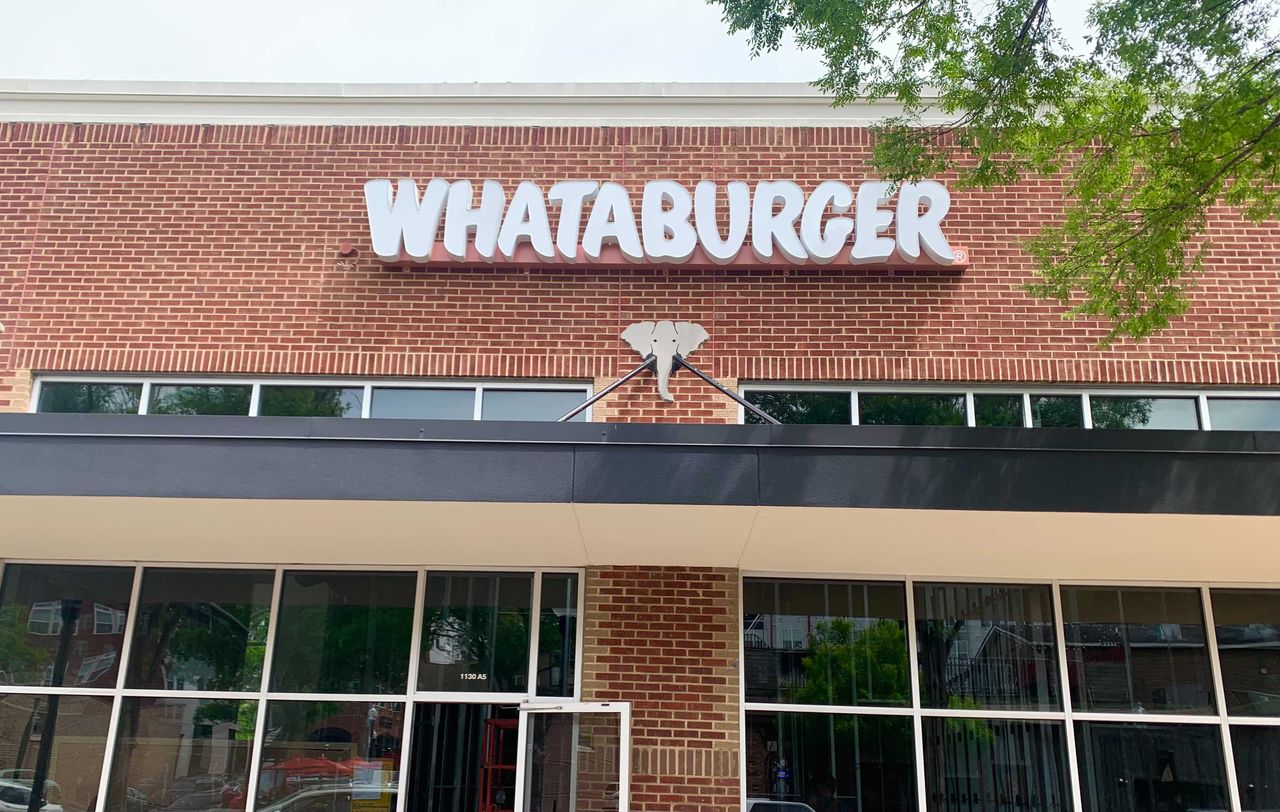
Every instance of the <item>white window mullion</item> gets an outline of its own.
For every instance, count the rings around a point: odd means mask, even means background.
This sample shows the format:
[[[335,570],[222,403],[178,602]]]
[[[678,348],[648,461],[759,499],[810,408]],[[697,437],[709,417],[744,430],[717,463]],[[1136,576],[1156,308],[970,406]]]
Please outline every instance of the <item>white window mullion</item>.
[[[255,729],[251,754],[249,780],[246,789],[246,812],[255,812],[257,801],[257,792],[266,727],[267,699],[275,642],[276,632],[283,585],[283,568],[277,567],[274,573],[272,600],[269,611],[263,660],[263,671],[259,687],[255,720]]]
[[[373,388],[371,384],[364,384],[363,391],[361,413],[360,418],[367,419],[371,417],[372,395]]]
[[[149,413],[149,404],[152,385],[150,381],[143,381],[141,391],[139,409],[138,414],[145,415]]]
[[[1023,403],[1023,426],[1026,428],[1034,428],[1034,421],[1032,411],[1031,396],[1029,392],[1022,393]]]
[[[913,731],[915,773],[917,789],[917,808],[922,811],[928,809],[928,798],[926,786],[925,749],[923,738],[923,721],[921,711],[922,701],[920,687],[916,624],[916,610],[914,600],[914,582],[909,578],[905,582],[905,590],[907,625],[907,636]]]
[[[248,413],[251,416],[259,416],[261,396],[261,383],[256,381],[251,384],[251,395]]]
[[[1062,607],[1060,585],[1056,581],[1051,585],[1055,630],[1057,655],[1059,662],[1060,696],[1064,710],[1065,738],[1068,762],[1068,777],[1073,809],[1079,812],[1083,811],[1083,798],[1079,777],[1077,747],[1075,736],[1073,714],[1073,698],[1070,693],[1069,682],[1070,669],[1068,664],[1065,635],[1065,625]]]
[[[120,718],[123,712],[123,703],[126,699],[120,694],[125,685],[133,629],[135,624],[143,571],[143,567],[139,565],[135,569],[130,600],[126,616],[125,636],[121,646],[121,656],[108,729],[97,798],[96,812],[105,812],[116,746],[116,740],[120,732]]]
[[[531,600],[531,626],[527,692],[529,696],[533,697],[537,696],[537,682],[538,650],[540,642],[540,613],[543,576],[541,571],[534,571],[533,576],[533,584]]]
[[[34,381],[32,385],[27,411],[30,413],[37,413],[38,407],[43,382],[41,378],[37,377]]]
[[[1200,421],[1200,426],[1201,430],[1209,431],[1212,430],[1212,423],[1208,405],[1208,398],[1206,394],[1201,393],[1196,398]]]
[[[108,726],[105,750],[102,765],[102,771],[99,783],[95,812],[106,812],[107,793],[109,788],[115,752],[115,741],[119,731],[119,724],[124,698],[117,693],[113,699],[111,715]]]
[[[969,427],[976,427],[976,413],[974,393],[971,391],[965,392],[966,425]]]
[[[478,421],[482,419],[482,405],[484,390],[484,385],[477,385],[474,391],[473,420]]]
[[[421,652],[421,639],[425,608],[426,571],[419,568],[417,575],[410,645],[410,660],[407,674],[406,699],[402,724],[400,764],[397,782],[400,789],[397,793],[396,804],[396,812],[404,812],[408,801],[406,789],[408,785],[413,743],[413,731],[415,703],[411,700],[418,687],[417,681]]]
[[[851,406],[851,419],[852,425],[860,425],[860,412],[859,393],[856,389],[850,392]]]
[[[1211,589],[1207,586],[1202,586],[1200,590],[1203,607],[1203,616],[1206,627],[1206,635],[1210,657],[1214,692],[1220,723],[1222,746],[1229,801],[1232,812],[1242,812],[1242,802],[1239,793],[1234,754],[1219,653],[1216,637],[1216,629],[1211,598]]]
[[[1082,405],[1083,427],[1089,429],[1093,429],[1093,420],[1090,397],[1088,393],[1083,393],[1081,396]]]

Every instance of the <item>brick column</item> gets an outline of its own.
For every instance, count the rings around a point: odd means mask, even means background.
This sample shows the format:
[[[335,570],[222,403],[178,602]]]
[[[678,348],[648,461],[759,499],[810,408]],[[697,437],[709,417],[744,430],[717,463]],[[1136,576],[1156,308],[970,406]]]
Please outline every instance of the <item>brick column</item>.
[[[738,572],[732,569],[657,567],[606,567],[587,570],[583,675],[583,701],[630,701],[633,706],[631,808],[640,812],[726,812],[740,807],[739,779]]]
[[[0,412],[28,412],[31,392],[32,378],[29,370],[18,370],[6,371],[0,370]]]

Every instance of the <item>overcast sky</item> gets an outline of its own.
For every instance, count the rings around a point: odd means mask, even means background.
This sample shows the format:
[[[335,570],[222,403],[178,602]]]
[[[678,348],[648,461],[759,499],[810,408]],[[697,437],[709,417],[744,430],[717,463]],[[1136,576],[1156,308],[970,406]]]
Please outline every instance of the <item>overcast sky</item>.
[[[4,14],[8,37],[0,55],[0,77],[123,80],[371,82],[622,81],[811,81],[822,73],[818,56],[791,48],[752,59],[743,37],[729,37],[717,8],[699,0],[218,0],[208,3],[187,0],[10,0]],[[1080,1],[1055,4],[1055,13],[1069,13],[1068,28],[1078,28]]]

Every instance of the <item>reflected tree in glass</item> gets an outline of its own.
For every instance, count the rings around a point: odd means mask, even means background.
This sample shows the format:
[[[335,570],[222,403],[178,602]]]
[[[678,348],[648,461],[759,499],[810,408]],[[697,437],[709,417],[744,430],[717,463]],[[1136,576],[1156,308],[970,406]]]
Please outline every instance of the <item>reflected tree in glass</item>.
[[[850,425],[852,421],[852,397],[850,392],[750,391],[745,394],[745,399],[784,424],[809,424]],[[746,422],[750,424],[764,424],[763,420],[750,412],[746,412]]]
[[[33,794],[48,804],[44,809],[59,808],[65,812],[91,812],[97,795],[112,708],[112,698],[104,696],[87,696],[27,694],[0,694],[0,807],[9,812],[26,812]],[[57,714],[51,712],[54,702],[58,705]]]
[[[153,414],[184,415],[248,415],[251,396],[251,387],[247,385],[184,385],[152,384],[148,413]]]
[[[1045,428],[1084,428],[1082,398],[1078,395],[1037,395],[1030,395],[1033,426]]]
[[[83,383],[69,382],[45,382],[41,384],[38,411],[44,413],[90,413],[135,414],[140,410],[142,384]]]
[[[964,395],[924,394],[883,394],[863,392],[859,394],[859,423],[864,425],[941,426],[964,426],[967,422]]]
[[[1000,394],[983,395],[974,394],[975,425],[981,427],[1023,427],[1023,399],[1021,395],[1015,394],[1008,395]]]
[[[524,690],[528,682],[532,595],[532,575],[517,573],[452,573],[434,572],[428,574],[424,607],[419,679],[419,690],[508,692]]]
[[[362,409],[363,388],[287,386],[275,386],[263,385],[260,392],[259,414],[263,416],[346,417],[360,417]]]

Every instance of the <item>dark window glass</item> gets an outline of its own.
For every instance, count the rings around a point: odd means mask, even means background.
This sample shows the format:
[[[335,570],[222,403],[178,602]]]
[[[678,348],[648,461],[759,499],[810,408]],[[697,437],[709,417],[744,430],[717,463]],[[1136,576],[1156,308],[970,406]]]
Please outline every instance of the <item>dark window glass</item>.
[[[1023,397],[1018,394],[974,394],[975,425],[981,427],[1020,427],[1024,426],[1023,407]]]
[[[116,684],[134,572],[131,567],[111,567],[15,564],[6,566],[0,593],[0,678],[5,684],[113,688]]]
[[[146,569],[140,594],[126,685],[130,688],[253,691],[259,690],[274,577],[271,571],[212,569]]]
[[[441,572],[428,574],[427,579],[419,672],[419,689],[425,691],[524,692],[528,683],[532,574]]]
[[[252,387],[247,385],[186,385],[152,384],[151,398],[148,410],[150,414],[213,415],[248,415]]]
[[[112,698],[97,696],[56,696],[25,694],[0,694],[0,808],[10,812],[26,812],[33,794],[45,801],[44,812],[92,812],[97,796],[112,709]],[[40,762],[46,764],[43,782],[37,768]]]
[[[266,729],[272,733],[263,744],[256,802],[258,812],[395,812],[398,768],[402,752],[404,704],[343,701],[270,701],[267,705]]]
[[[122,706],[105,807],[108,812],[142,812],[152,810],[182,810],[190,812],[244,808],[255,732],[257,705],[255,701],[125,697]]]
[[[1195,810],[1224,810],[1229,809],[1220,728],[1216,725],[1184,725],[1100,722],[1076,722],[1076,746],[1084,812],[1191,812]]]
[[[1067,768],[1064,729],[1062,723],[948,718],[924,718],[923,722],[926,790],[929,811],[941,812],[1070,812],[1072,804]]]
[[[965,426],[967,422],[964,394],[878,394],[865,392],[859,394],[859,420],[862,425],[916,425]]]
[[[79,383],[75,382],[42,382],[37,411],[48,413],[91,413],[136,414],[140,407],[142,384]]]
[[[1103,429],[1199,429],[1199,423],[1197,403],[1194,398],[1091,396],[1090,401],[1093,427]]]
[[[766,799],[807,805],[814,810],[876,810],[884,812],[903,812],[916,809],[916,798],[912,722],[909,717],[806,713],[746,712],[746,790],[748,800]],[[769,806],[756,803],[752,812]],[[797,812],[804,807],[794,807],[787,812]]]
[[[555,421],[588,399],[583,390],[566,391],[556,390],[515,390],[485,389],[482,395],[482,419],[500,421]],[[576,422],[586,422],[585,410],[572,418]]]
[[[1165,589],[1090,587],[1063,587],[1062,594],[1065,634],[1073,706],[1078,710],[1183,713],[1214,713],[1214,699],[1199,590],[1192,589]]]
[[[573,696],[576,670],[576,646],[578,622],[578,576],[574,574],[543,574],[542,582],[537,675],[537,693],[542,696]]]
[[[405,693],[406,687],[416,581],[414,573],[313,572],[295,571],[284,575],[270,687],[275,691],[342,693]]]
[[[821,705],[907,705],[910,701],[908,655],[906,639],[905,589],[902,584],[749,579],[745,582],[743,626],[747,701]]]
[[[259,414],[263,416],[346,417],[360,417],[362,410],[363,388],[322,387],[312,386],[271,386],[263,385],[260,390]]]
[[[527,735],[524,809],[530,812],[581,812],[593,811],[610,812],[618,809],[620,774],[621,726],[619,714],[598,712],[566,713],[532,713],[526,719]]]
[[[1218,590],[1211,591],[1217,642],[1228,712],[1233,715],[1252,716],[1280,716],[1280,590]]]
[[[508,706],[452,703],[419,703],[414,708],[412,751],[408,781],[408,812],[434,812],[438,810],[501,812],[514,809],[519,720],[517,708]]]
[[[1231,728],[1232,746],[1242,810],[1246,812],[1270,812],[1280,809],[1280,727],[1257,727],[1236,725]]]
[[[1280,431],[1280,399],[1248,398],[1211,398],[1207,398],[1209,417],[1213,430]]]
[[[848,425],[852,424],[852,396],[850,392],[754,391],[745,392],[745,399],[784,424],[817,424]],[[746,422],[753,424],[764,423],[762,419],[747,411]]]
[[[473,420],[476,394],[474,389],[375,388],[373,392],[370,415],[375,418],[428,419]]]
[[[1041,395],[1031,394],[1032,426],[1047,428],[1083,428],[1083,409],[1081,395]]]
[[[1058,710],[1061,704],[1051,588],[1047,586],[920,584],[914,588],[922,703],[924,707],[969,709],[976,708]]]

